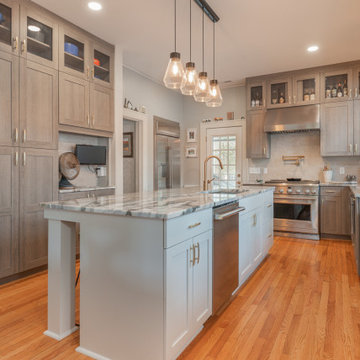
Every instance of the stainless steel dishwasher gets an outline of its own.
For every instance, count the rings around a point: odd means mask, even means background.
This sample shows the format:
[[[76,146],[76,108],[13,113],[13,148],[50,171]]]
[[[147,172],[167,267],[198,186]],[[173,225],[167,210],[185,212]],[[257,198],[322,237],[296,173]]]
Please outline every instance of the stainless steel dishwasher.
[[[243,207],[239,207],[238,202],[237,202],[214,208],[213,213],[213,315],[222,309],[223,305],[227,303],[238,286],[239,280],[239,270],[238,266],[239,260],[239,218],[238,214],[246,209]]]

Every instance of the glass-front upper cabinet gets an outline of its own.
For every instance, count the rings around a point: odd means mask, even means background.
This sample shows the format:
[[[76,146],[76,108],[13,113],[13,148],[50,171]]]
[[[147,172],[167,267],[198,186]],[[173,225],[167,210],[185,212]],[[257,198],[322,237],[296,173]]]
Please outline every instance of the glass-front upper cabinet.
[[[321,99],[325,102],[347,101],[353,97],[353,90],[352,68],[347,68],[326,72],[324,72],[321,77]]]
[[[92,50],[92,59],[93,63],[92,72],[92,78],[94,82],[104,86],[113,87],[113,81],[114,57],[112,49],[110,47],[109,49],[101,44],[94,42]]]
[[[44,16],[41,12],[24,6],[24,11],[22,11],[21,26],[20,54],[27,59],[50,67],[57,68],[58,64],[58,25],[52,18]]]
[[[266,106],[266,97],[265,93],[266,89],[266,85],[265,81],[260,81],[258,82],[249,82],[247,85],[247,109],[250,110],[261,110],[265,108]]]
[[[300,75],[294,77],[293,92],[293,105],[301,105],[316,104],[320,102],[320,78],[319,73],[313,73]]]
[[[287,77],[285,78],[281,78],[270,80],[267,87],[267,108],[273,108],[284,107],[292,105],[292,77]]]
[[[19,4],[15,1],[4,0],[0,0],[0,50],[13,53],[18,54],[19,48]]]
[[[60,71],[79,77],[86,79],[90,79],[90,73],[89,60],[90,56],[89,45],[88,37],[75,30],[70,27],[66,27],[60,26],[59,31],[60,34],[59,39],[59,47],[60,51],[59,56],[59,67]]]
[[[360,98],[360,66],[357,67],[356,66],[353,72],[353,90],[351,91],[350,92],[353,98],[358,99]]]

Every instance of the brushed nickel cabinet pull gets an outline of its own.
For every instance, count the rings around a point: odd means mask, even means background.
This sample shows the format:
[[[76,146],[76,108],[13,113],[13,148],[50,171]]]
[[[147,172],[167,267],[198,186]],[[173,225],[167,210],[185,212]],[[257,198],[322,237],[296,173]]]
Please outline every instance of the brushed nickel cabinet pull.
[[[23,166],[26,166],[26,152],[24,152],[23,155]]]
[[[94,68],[92,68],[91,72],[91,76],[94,81]]]
[[[19,142],[18,141],[18,128],[15,128],[15,137],[14,135],[15,139],[15,143]]]
[[[190,264],[192,267],[195,263],[195,256],[194,247],[192,244],[190,247],[190,254],[189,252],[190,258]]]
[[[270,208],[272,207],[272,204],[268,204],[267,207]]]
[[[25,53],[26,51],[26,40],[22,40],[21,43],[21,53]]]
[[[198,265],[199,264],[200,258],[200,247],[198,241],[197,243],[194,247],[194,265],[196,261]],[[196,254],[196,250],[197,248],[197,253],[198,253],[197,257],[195,256]]]
[[[335,191],[329,190],[324,191],[327,193],[335,193]]]
[[[15,165],[18,166],[19,158],[19,154],[17,151],[15,154]]]
[[[18,38],[17,36],[13,38],[13,41],[12,48],[15,52],[16,51],[18,50]]]
[[[201,222],[199,222],[188,226],[189,230],[190,229],[197,227],[201,225]]]
[[[91,115],[87,114],[87,123],[89,127],[90,125],[90,116]]]
[[[354,151],[356,154],[358,151],[358,144],[355,144]]]
[[[27,139],[27,132],[25,128],[23,131],[23,143],[25,143]]]
[[[263,150],[263,155],[266,155],[266,147],[264,147]]]

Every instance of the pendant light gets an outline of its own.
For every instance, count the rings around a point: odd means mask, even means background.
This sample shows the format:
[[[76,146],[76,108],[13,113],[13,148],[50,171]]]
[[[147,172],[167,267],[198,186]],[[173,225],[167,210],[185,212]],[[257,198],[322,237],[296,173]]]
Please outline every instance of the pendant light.
[[[201,9],[203,10],[202,19],[202,72],[200,72],[196,83],[196,89],[195,87],[194,97],[195,101],[200,102],[207,102],[210,96],[210,86],[207,74],[204,70],[204,16],[204,7]]]
[[[215,80],[215,22],[213,22],[213,78],[210,82],[210,97],[206,104],[209,107],[218,107],[222,105],[223,98],[222,97],[219,85],[217,80]]]
[[[163,81],[166,87],[172,89],[179,89],[181,85],[184,72],[183,66],[180,60],[180,54],[176,50],[176,39],[177,41],[176,34],[176,15],[177,5],[175,0],[175,22],[174,20],[175,30],[174,34],[175,36],[175,51],[170,53],[170,59],[164,76]]]
[[[195,64],[192,60],[192,27],[191,4],[193,0],[189,0],[190,4],[190,61],[186,63],[186,67],[185,70],[180,89],[183,95],[193,95],[195,90],[198,74],[197,76],[197,72],[195,68]]]

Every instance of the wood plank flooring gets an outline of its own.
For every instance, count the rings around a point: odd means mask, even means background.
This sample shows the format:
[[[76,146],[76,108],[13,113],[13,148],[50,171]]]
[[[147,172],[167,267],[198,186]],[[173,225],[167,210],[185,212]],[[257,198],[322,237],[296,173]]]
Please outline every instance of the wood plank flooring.
[[[360,359],[360,282],[356,272],[352,246],[350,242],[340,241],[314,241],[280,238],[276,238],[270,255],[255,274],[240,291],[234,300],[221,315],[210,319],[201,333],[178,359],[185,360],[230,360],[265,359],[288,360],[330,359],[341,360]],[[59,342],[45,336],[47,311],[47,273],[43,272],[23,280],[0,286],[0,359],[30,360],[51,359],[89,359],[75,352],[79,342],[78,332]]]

